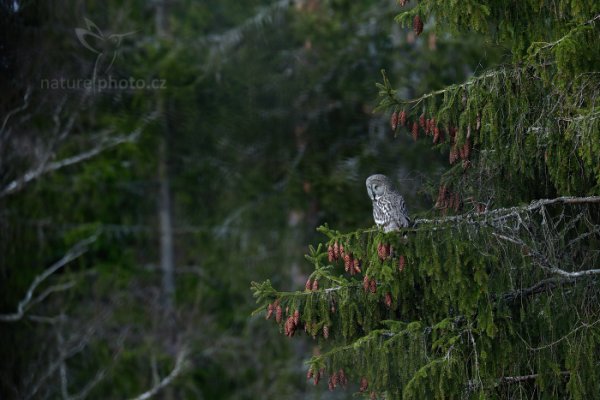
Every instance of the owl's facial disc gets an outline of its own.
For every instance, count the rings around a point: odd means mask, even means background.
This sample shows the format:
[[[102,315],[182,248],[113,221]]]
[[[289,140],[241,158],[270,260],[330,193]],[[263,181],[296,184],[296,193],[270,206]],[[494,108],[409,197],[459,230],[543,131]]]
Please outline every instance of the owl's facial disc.
[[[382,185],[378,183],[375,183],[373,186],[373,199],[375,200],[379,198],[384,195],[385,191],[385,187]]]

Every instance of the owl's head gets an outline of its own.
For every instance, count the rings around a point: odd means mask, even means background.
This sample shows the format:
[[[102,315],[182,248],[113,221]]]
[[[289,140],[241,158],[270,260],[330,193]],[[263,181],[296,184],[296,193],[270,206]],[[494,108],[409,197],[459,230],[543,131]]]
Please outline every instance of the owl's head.
[[[386,176],[381,174],[376,174],[368,177],[366,181],[366,185],[368,193],[370,198],[374,201],[378,199],[386,193],[392,186],[390,179]]]

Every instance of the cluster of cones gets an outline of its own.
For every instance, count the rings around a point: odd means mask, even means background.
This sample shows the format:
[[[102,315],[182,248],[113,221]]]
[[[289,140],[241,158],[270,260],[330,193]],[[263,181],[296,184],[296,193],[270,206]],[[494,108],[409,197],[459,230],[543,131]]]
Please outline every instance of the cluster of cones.
[[[456,141],[457,135],[457,128],[449,126],[445,131],[438,126],[435,118],[427,118],[423,112],[418,120],[411,123],[407,119],[407,114],[405,110],[399,111],[394,111],[391,116],[390,123],[392,129],[394,133],[399,126],[409,128],[414,141],[418,140],[421,131],[427,136],[432,136],[433,144],[445,143],[447,133],[450,140],[451,148],[449,156],[449,163],[454,164],[457,160],[462,160],[462,165],[465,170],[470,164],[470,158],[472,146],[471,137],[471,127],[467,125],[467,133],[466,138],[463,143],[459,146]],[[477,117],[476,130],[479,130],[481,123],[481,119],[479,115]]]
[[[473,204],[474,210],[478,213],[484,213],[487,209],[487,205],[478,201],[472,197],[468,197],[463,201],[458,193],[450,191],[445,185],[441,185],[439,189],[438,196],[434,207],[445,212],[450,209],[454,210],[456,212],[465,204],[469,203]]]
[[[471,138],[470,127],[467,131],[467,137],[460,147],[456,142],[456,128],[450,131],[451,144],[452,144],[449,155],[449,163],[454,164],[458,159],[462,160],[463,169],[467,169],[470,164],[471,144]]]
[[[437,199],[436,198],[435,208],[439,209],[445,212],[450,209],[452,209],[456,212],[460,209],[461,205],[461,200],[460,195],[456,192],[452,192],[444,185],[440,186]]]
[[[328,387],[330,391],[334,390],[339,386],[346,388],[348,383],[348,379],[344,370],[341,369],[331,374],[328,380]],[[306,376],[308,380],[312,379],[314,384],[317,385],[325,374],[325,370],[323,368],[315,372],[311,367],[307,372]],[[363,376],[360,380],[359,385],[359,392],[364,393],[368,390],[369,384],[367,378]],[[376,392],[370,392],[370,399],[376,399],[377,397]]]
[[[380,261],[383,262],[388,259],[391,255],[393,251],[393,248],[387,243],[379,243],[378,246],[378,256]],[[400,254],[398,261],[398,269],[401,273],[404,269],[406,264],[406,260],[404,256]]]
[[[305,290],[308,291],[317,291],[319,287],[318,281],[317,279],[313,280],[309,277],[306,282],[305,285]]]
[[[286,336],[292,337],[300,323],[300,314],[299,310],[295,310],[291,314],[288,306],[286,309],[286,314],[288,316],[284,325],[284,331]],[[275,313],[275,320],[278,324],[282,321],[283,315],[283,310],[280,304],[279,305],[279,299],[274,302],[269,304],[267,308],[266,319],[270,319]]]
[[[373,294],[377,293],[377,283],[375,279],[370,279],[366,274],[363,279],[363,288],[365,292],[369,292]]]
[[[275,313],[275,321],[280,324],[282,317],[282,308],[280,304],[279,303],[279,299],[274,302],[269,304],[267,308],[266,318],[267,320],[271,318],[274,313]]]
[[[361,267],[362,262],[358,258],[354,258],[353,253],[344,251],[344,246],[336,241],[332,246],[331,243],[328,247],[328,262],[333,263],[340,259],[344,259],[344,265],[345,271],[351,275],[354,275],[362,272]]]
[[[348,383],[348,379],[343,369],[340,369],[331,374],[328,380],[328,386],[330,391],[333,391],[337,386],[341,386],[345,388]],[[315,372],[311,367],[307,372],[307,379],[313,379],[314,384],[317,385],[322,377],[325,375],[324,369],[319,369],[321,370]]]
[[[418,120],[411,122],[407,120],[407,114],[405,110],[399,111],[401,112],[396,111],[392,113],[390,121],[391,128],[395,132],[398,126],[410,128],[411,134],[414,140],[418,140],[420,133],[423,132],[427,136],[432,136],[433,140],[433,144],[443,143],[445,140],[445,135],[443,130],[438,125],[435,118],[426,118],[425,114],[421,114]],[[456,128],[449,127],[447,130],[450,137],[454,137],[456,132]]]
[[[293,314],[288,316],[288,317],[284,326],[284,331],[286,336],[291,337],[293,336],[296,330],[299,325],[300,319],[300,315],[299,310],[295,310]]]
[[[289,306],[285,312],[287,316],[284,326],[284,334],[289,337],[293,337],[300,325],[300,311],[297,309],[290,313]],[[270,319],[275,314],[275,322],[279,324],[283,318],[283,310],[277,299],[275,302],[269,304],[267,308],[266,319]],[[324,325],[322,329],[322,334],[325,339],[329,339],[330,329],[328,325]],[[311,331],[311,323],[307,321],[304,325],[304,329],[307,334]],[[335,313],[335,306],[333,303],[330,310]],[[313,335],[313,339],[317,337]]]

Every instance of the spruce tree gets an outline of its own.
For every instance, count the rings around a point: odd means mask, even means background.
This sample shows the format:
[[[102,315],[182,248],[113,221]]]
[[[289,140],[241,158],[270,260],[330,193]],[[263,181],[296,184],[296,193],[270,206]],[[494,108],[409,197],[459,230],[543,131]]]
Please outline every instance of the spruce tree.
[[[394,131],[432,142],[432,150],[447,154],[450,163],[433,194],[436,211],[417,217],[413,226],[400,232],[384,233],[374,227],[343,233],[324,225],[319,228],[325,239],[305,257],[315,267],[304,287],[294,292],[277,291],[269,281],[251,284],[261,313],[274,320],[283,334],[291,337],[302,332],[318,341],[322,351],[307,362],[307,377],[317,384],[321,381],[332,390],[343,386],[372,398],[406,399],[479,398],[598,398],[600,391],[600,205],[600,130],[598,102],[600,48],[598,2],[583,0],[565,2],[445,1],[425,0],[400,13],[395,20],[420,34],[425,29],[481,35],[511,51],[509,62],[464,81],[413,99],[401,99],[384,72],[378,110],[390,113]]]

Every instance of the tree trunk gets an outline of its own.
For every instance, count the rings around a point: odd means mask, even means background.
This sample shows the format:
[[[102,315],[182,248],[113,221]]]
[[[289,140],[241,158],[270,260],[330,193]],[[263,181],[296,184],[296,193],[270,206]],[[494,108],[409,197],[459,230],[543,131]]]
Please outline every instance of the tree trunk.
[[[168,167],[168,145],[169,127],[167,117],[167,100],[164,92],[158,92],[157,101],[157,112],[162,122],[162,132],[159,140],[158,157],[158,171],[159,189],[158,204],[160,239],[160,263],[162,275],[162,285],[166,340],[166,345],[169,350],[174,349],[176,331],[174,317],[174,297],[175,293],[174,270],[175,269],[172,213],[171,202],[170,181]],[[168,37],[168,25],[166,5],[166,0],[160,0],[156,3],[156,32],[159,39],[164,39]],[[167,386],[163,391],[162,395],[164,399],[170,400],[175,398],[173,387]]]
[[[162,277],[162,283],[164,298],[164,304],[167,317],[171,315],[173,306],[173,297],[175,292],[174,275],[174,261],[173,238],[171,207],[171,202],[170,183],[167,164],[167,145],[166,140],[167,128],[165,123],[164,134],[160,141],[159,147],[158,174],[160,190],[159,191],[158,203],[160,234],[160,253]]]
[[[162,277],[162,285],[164,297],[164,304],[167,316],[171,316],[173,304],[173,297],[175,292],[174,275],[174,259],[170,185],[168,169],[168,150],[167,146],[168,134],[168,126],[165,113],[166,100],[162,92],[159,91],[157,101],[157,112],[160,116],[163,123],[163,129],[159,144],[158,165],[159,194],[158,199],[159,224],[160,228],[160,253]],[[168,31],[167,14],[165,1],[156,1],[156,29],[157,35],[160,39],[168,37]]]

